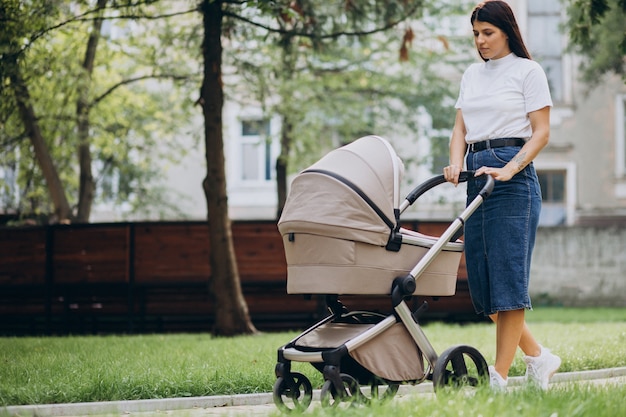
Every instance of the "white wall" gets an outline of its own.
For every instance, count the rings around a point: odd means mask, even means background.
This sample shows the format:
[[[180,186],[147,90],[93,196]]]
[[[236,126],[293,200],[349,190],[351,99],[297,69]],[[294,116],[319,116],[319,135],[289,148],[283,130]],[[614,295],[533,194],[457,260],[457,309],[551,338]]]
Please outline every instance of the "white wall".
[[[530,291],[534,305],[546,303],[569,306],[613,306],[626,307],[626,227],[600,228],[575,226],[571,227],[539,228],[532,261]]]

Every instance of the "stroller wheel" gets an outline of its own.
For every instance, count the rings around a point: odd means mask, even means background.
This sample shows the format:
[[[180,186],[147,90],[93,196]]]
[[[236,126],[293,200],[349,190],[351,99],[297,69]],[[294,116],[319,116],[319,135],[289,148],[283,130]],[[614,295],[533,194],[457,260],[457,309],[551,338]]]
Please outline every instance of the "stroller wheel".
[[[299,373],[291,373],[289,378],[280,377],[276,380],[273,391],[273,397],[275,405],[283,412],[288,413],[293,411],[302,412],[308,408],[312,400],[312,385],[307,377]]]
[[[357,380],[349,374],[342,373],[340,375],[343,386],[343,390],[339,392],[331,380],[326,380],[321,389],[320,396],[321,403],[323,407],[337,407],[342,402],[349,403],[349,405],[355,405],[364,400]]]
[[[437,361],[433,371],[433,382],[434,390],[436,391],[447,386],[455,388],[472,387],[476,387],[484,383],[488,378],[488,367],[484,358],[479,351],[469,346],[461,345],[452,347],[444,351]]]

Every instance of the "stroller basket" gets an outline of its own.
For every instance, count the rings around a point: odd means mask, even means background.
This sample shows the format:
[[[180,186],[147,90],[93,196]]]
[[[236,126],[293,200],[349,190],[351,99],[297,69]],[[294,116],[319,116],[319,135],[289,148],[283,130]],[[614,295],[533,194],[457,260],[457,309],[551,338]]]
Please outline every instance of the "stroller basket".
[[[387,381],[399,382],[421,380],[424,376],[424,368],[422,355],[404,326],[400,323],[396,323],[384,333],[375,337],[349,353],[350,358],[358,363],[361,367],[350,366],[351,361],[342,364],[343,371],[356,375],[360,383],[370,383],[372,373]],[[351,324],[339,322],[331,322],[322,325],[305,334],[296,341],[294,346],[301,350],[335,349],[339,347],[360,334],[372,328],[375,324]],[[370,371],[364,374],[360,367]]]

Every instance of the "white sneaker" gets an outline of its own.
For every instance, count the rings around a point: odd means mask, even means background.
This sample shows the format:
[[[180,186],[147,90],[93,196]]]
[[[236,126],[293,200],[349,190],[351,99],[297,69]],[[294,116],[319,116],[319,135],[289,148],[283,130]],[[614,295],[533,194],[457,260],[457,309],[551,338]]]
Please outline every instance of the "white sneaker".
[[[526,376],[526,381],[530,383],[539,386],[542,390],[547,390],[550,378],[551,378],[561,365],[561,358],[551,353],[549,349],[540,346],[542,351],[538,357],[524,356],[524,360],[527,365]]]
[[[508,380],[503,378],[500,374],[496,371],[494,366],[489,366],[490,388],[495,392],[506,392]]]

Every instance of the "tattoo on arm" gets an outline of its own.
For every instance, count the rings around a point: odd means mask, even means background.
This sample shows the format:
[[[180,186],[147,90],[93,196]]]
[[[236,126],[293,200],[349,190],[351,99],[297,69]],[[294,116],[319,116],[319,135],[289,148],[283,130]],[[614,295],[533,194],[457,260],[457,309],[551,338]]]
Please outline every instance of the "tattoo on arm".
[[[518,172],[524,169],[524,167],[529,163],[525,160],[526,156],[526,152],[524,152],[514,157],[513,162],[517,164],[517,170]]]

